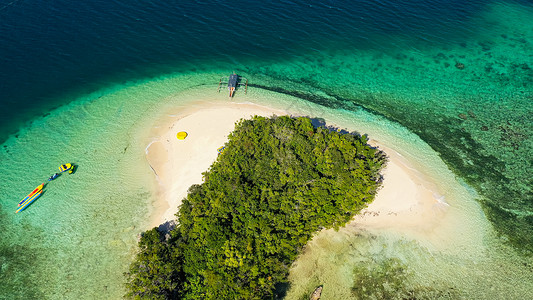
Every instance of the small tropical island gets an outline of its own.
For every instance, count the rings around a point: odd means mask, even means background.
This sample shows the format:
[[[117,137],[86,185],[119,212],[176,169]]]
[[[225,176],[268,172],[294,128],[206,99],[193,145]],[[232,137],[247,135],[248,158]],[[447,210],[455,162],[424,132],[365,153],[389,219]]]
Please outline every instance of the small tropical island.
[[[287,279],[290,266],[315,233],[323,229],[342,227],[373,200],[382,183],[381,173],[388,159],[383,151],[369,145],[366,135],[341,131],[323,126],[315,126],[310,118],[281,116],[265,117],[255,116],[250,119],[241,119],[229,135],[223,151],[203,175],[204,183],[191,186],[176,215],[178,225],[167,233],[156,227],[142,234],[139,243],[139,251],[127,274],[128,297],[139,299],[259,299],[276,297],[285,292],[280,287]]]

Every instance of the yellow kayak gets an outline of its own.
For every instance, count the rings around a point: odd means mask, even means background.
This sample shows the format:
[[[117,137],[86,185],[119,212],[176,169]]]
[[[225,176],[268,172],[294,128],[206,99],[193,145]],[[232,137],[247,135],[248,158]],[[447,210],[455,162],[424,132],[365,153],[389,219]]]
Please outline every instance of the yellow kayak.
[[[41,196],[43,192],[43,190],[41,190],[39,191],[30,197],[14,212],[17,213],[24,210],[26,208],[35,200]]]
[[[43,189],[44,185],[44,183],[43,183],[36,188],[29,194],[21,200],[18,204],[19,207],[26,201],[37,193]]]

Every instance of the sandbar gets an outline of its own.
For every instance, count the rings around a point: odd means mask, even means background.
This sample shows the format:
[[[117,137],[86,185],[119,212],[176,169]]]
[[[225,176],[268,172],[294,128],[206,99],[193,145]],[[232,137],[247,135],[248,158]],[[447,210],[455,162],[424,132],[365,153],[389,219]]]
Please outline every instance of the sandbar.
[[[169,112],[153,126],[146,152],[146,158],[154,173],[154,177],[157,182],[157,196],[151,225],[155,226],[174,219],[179,206],[191,185],[203,183],[202,175],[218,157],[217,149],[225,143],[236,122],[242,118],[249,118],[254,115],[266,116],[279,115],[288,115],[297,116],[299,112],[291,112],[250,103],[204,101],[187,108],[182,108]],[[446,212],[447,205],[437,191],[436,185],[414,168],[410,162],[394,150],[371,139],[371,144],[378,147],[386,153],[389,158],[389,162],[383,173],[384,179],[383,184],[374,201],[351,222],[355,226],[367,229],[393,229],[398,231],[419,234],[430,234],[432,229],[437,225]],[[189,133],[185,140],[177,140],[176,133],[183,131]],[[335,120],[325,120],[329,124],[335,125]]]

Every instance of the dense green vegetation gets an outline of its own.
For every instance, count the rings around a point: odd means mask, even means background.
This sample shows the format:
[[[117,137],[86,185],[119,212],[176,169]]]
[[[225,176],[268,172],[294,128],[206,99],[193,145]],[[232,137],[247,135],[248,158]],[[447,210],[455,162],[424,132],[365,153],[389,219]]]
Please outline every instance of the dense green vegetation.
[[[177,214],[179,225],[166,236],[155,228],[145,233],[139,243],[140,251],[128,274],[129,296],[152,299],[178,298],[187,299],[259,299],[274,296],[276,284],[285,282],[291,264],[314,233],[323,228],[337,228],[344,225],[359,211],[372,201],[381,182],[380,172],[386,161],[384,153],[367,145],[367,138],[356,134],[342,133],[322,127],[314,127],[310,118],[275,117],[271,118],[255,117],[250,120],[241,120],[227,142],[225,150],[204,175],[205,183],[191,187]]]

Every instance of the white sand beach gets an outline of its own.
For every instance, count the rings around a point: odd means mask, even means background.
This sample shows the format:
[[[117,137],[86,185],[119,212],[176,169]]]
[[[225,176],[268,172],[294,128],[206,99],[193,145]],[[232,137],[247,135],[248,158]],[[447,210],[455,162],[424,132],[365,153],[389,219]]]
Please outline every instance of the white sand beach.
[[[154,129],[154,137],[146,152],[147,159],[157,178],[159,185],[159,196],[160,202],[156,203],[156,208],[152,225],[156,226],[167,221],[175,219],[175,214],[182,200],[187,194],[188,189],[191,185],[202,183],[202,175],[216,159],[218,155],[217,149],[225,143],[229,134],[233,131],[236,122],[243,118],[249,118],[254,115],[268,116],[277,115],[285,115],[286,112],[251,104],[238,104],[234,102],[209,102],[183,109],[168,116],[167,122],[163,122],[164,126]],[[178,140],[176,134],[181,131],[189,133],[185,140]]]
[[[277,115],[291,115],[290,112],[248,103],[222,102],[210,102],[202,103],[167,114],[167,120],[160,120],[162,125],[154,127],[151,142],[146,149],[146,157],[159,183],[158,196],[152,223],[153,227],[175,218],[175,214],[189,187],[202,182],[202,175],[217,158],[217,149],[227,141],[227,136],[234,128],[235,122],[242,118],[248,118],[254,115],[268,116]],[[439,221],[439,215],[444,215],[447,205],[440,202],[434,185],[409,164],[408,160],[404,158],[394,150],[373,141],[373,144],[386,152],[390,160],[384,172],[384,183],[375,200],[362,213],[354,219],[355,224],[369,228],[394,228],[398,230],[413,231],[421,233],[430,231]],[[188,132],[188,137],[184,140],[178,140],[175,135],[181,131]]]
[[[358,226],[375,229],[385,229],[418,235],[429,235],[433,229],[438,226],[446,212],[449,205],[444,201],[444,197],[439,194],[436,184],[411,165],[409,161],[394,150],[378,143],[371,143],[387,153],[389,161],[382,174],[384,178],[383,187],[379,190],[375,200],[352,221]]]

